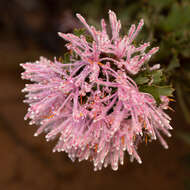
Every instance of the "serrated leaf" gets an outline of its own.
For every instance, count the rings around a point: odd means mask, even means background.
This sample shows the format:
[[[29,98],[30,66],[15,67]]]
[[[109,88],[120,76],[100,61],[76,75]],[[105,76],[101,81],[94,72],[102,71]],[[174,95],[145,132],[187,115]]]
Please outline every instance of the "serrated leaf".
[[[141,75],[138,76],[134,79],[137,84],[140,85],[146,84],[149,80],[149,78],[144,76],[139,76]]]
[[[162,77],[163,73],[161,69],[159,70],[155,70],[152,74],[153,84],[157,84],[161,82],[162,81]]]
[[[172,96],[172,94],[174,90],[171,86],[159,86],[153,85],[151,86],[146,85],[142,86],[139,88],[141,92],[145,92],[151,94],[155,99],[158,104],[162,101],[160,101],[160,96]]]
[[[85,30],[86,32],[85,28],[81,28],[79,29],[74,29],[73,34],[79,37],[82,35],[85,35]]]
[[[147,86],[142,86],[138,89],[142,92],[143,92],[151,94],[153,96],[157,103],[160,103],[160,100],[157,88],[153,86],[149,86],[145,85]]]
[[[174,89],[170,86],[159,86],[158,89],[159,96],[172,96],[172,94],[174,91]]]

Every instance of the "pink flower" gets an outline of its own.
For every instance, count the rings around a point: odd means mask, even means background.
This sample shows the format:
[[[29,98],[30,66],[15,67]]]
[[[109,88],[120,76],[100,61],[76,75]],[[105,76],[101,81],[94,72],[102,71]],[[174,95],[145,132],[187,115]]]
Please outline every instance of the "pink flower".
[[[46,138],[49,141],[59,136],[58,142],[53,151],[65,151],[72,160],[79,159],[79,161],[90,159],[89,160],[93,161],[95,170],[101,170],[102,166],[106,167],[110,164],[113,170],[117,170],[119,162],[123,165],[124,159],[124,151],[128,152],[132,160],[135,158],[140,164],[142,162],[137,152],[139,143],[159,139],[164,147],[169,148],[160,134],[162,132],[170,137],[169,130],[173,128],[169,125],[171,118],[162,110],[167,108],[166,97],[161,97],[163,100],[163,104],[158,106],[151,94],[140,92],[137,85],[130,76],[139,72],[143,66],[144,62],[149,60],[152,55],[159,49],[154,47],[147,54],[145,50],[149,45],[149,43],[145,43],[136,48],[133,42],[143,24],[143,20],[141,20],[138,26],[132,25],[127,36],[120,37],[121,22],[118,21],[114,12],[109,11],[109,16],[112,33],[111,39],[106,30],[106,25],[104,20],[101,21],[102,31],[97,31],[93,26],[89,26],[81,15],[77,14],[77,16],[87,29],[93,38],[93,42],[88,42],[85,36],[82,35],[79,37],[72,34],[65,34],[59,33],[59,35],[69,42],[67,45],[68,50],[72,51],[69,63],[63,64],[56,60],[52,61],[42,58],[34,63],[26,63],[20,65],[26,70],[22,74],[22,78],[30,80],[35,83],[26,85],[23,91],[28,93],[25,101],[30,106],[24,119],[31,118],[30,124],[41,125],[35,134],[36,136],[43,132],[47,133]]]
[[[93,26],[89,26],[86,22],[84,18],[78,13],[77,16],[81,22],[82,22],[93,38],[93,43],[91,44],[88,43],[84,36],[78,37],[72,34],[68,34],[58,33],[61,37],[70,42],[67,46],[68,49],[73,51],[83,60],[89,62],[95,62],[110,61],[120,67],[124,66],[127,71],[132,74],[138,73],[140,69],[144,62],[150,59],[152,55],[158,51],[158,47],[152,49],[147,53],[145,53],[146,48],[151,45],[149,43],[145,43],[140,45],[139,47],[135,47],[132,43],[138,34],[144,24],[144,20],[141,20],[138,26],[132,25],[128,32],[128,36],[120,37],[119,33],[121,28],[121,23],[117,19],[115,14],[113,11],[109,11],[109,17],[112,33],[111,40],[108,34],[106,28],[106,24],[103,18],[101,21],[102,31],[97,31]],[[111,54],[113,56],[117,57],[117,59],[113,59],[108,56],[100,58],[101,53]],[[137,54],[136,57],[132,55]]]

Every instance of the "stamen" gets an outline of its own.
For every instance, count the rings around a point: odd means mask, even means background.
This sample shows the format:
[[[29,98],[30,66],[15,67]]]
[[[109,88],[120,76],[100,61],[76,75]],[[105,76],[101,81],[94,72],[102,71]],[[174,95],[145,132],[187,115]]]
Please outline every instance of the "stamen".
[[[143,124],[143,128],[146,129],[146,122],[144,120]]]
[[[82,105],[82,96],[80,94],[80,102]]]
[[[145,140],[146,146],[148,141],[148,136],[146,134],[145,136]]]
[[[125,136],[122,136],[121,138],[121,142],[124,147],[125,137]]]
[[[49,116],[44,119],[49,119],[55,116],[55,114],[53,114]]]
[[[94,150],[95,150],[96,153],[98,149],[98,144],[95,144]]]
[[[88,62],[91,64],[93,64],[93,61],[89,59]]]
[[[97,63],[101,66],[103,66],[105,65],[100,62]]]

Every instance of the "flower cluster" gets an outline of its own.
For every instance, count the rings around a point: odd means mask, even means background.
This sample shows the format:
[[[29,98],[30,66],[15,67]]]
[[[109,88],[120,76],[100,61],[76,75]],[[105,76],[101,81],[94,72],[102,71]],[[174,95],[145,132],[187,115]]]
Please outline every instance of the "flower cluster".
[[[138,86],[133,77],[145,69],[144,65],[150,59],[152,55],[158,51],[158,47],[146,50],[150,43],[145,43],[136,48],[133,42],[143,25],[143,20],[141,20],[137,27],[132,25],[127,35],[123,37],[120,36],[121,24],[114,12],[109,11],[109,17],[111,29],[111,38],[108,33],[105,21],[101,19],[101,31],[97,30],[92,26],[89,26],[81,15],[76,15],[83,24],[92,38],[90,40],[84,35],[65,34],[59,33],[60,36],[68,42],[66,45],[70,53],[70,59],[68,63],[63,63],[59,60],[50,61],[42,57],[34,63],[26,63],[20,65],[26,70],[22,74],[22,79],[27,79],[33,82],[32,84],[27,84],[23,91],[27,93],[25,102],[29,104],[28,112],[25,117],[31,119],[30,124],[40,125],[35,135],[45,132],[48,141],[58,137],[58,142],[53,151],[66,151],[73,162],[77,157],[80,161],[89,159],[93,161],[95,170],[101,170],[102,166],[106,167],[110,164],[113,170],[117,170],[119,162],[123,165],[124,159],[124,151],[128,152],[132,160],[135,158],[140,164],[142,162],[137,152],[139,143],[159,139],[164,147],[169,148],[160,134],[162,132],[170,137],[169,130],[173,128],[170,125],[170,117],[163,110],[168,108],[168,102],[169,100],[167,96],[161,96],[159,105],[150,93],[140,91]],[[159,69],[158,65],[151,70]]]

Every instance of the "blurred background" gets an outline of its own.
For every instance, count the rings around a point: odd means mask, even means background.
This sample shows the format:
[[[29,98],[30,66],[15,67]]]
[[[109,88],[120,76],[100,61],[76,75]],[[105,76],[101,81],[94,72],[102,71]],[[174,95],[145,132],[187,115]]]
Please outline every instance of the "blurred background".
[[[0,0],[0,91],[0,189],[11,190],[50,190],[59,189],[72,190],[76,189],[80,190],[115,189],[169,190],[190,189],[190,81],[190,0],[93,0],[89,1],[85,0],[79,0],[75,1],[67,0]],[[142,41],[150,41],[153,46],[160,46],[160,51],[151,61],[154,63],[160,63],[167,75],[169,80],[173,85],[176,90],[175,95],[176,103],[172,103],[171,107],[176,111],[168,113],[172,116],[173,137],[167,140],[169,146],[169,150],[165,151],[158,142],[153,142],[148,145],[141,145],[139,150],[144,164],[130,163],[126,153],[125,165],[119,167],[119,169],[116,173],[109,168],[104,169],[99,172],[94,172],[92,164],[87,161],[79,163],[78,162],[72,163],[65,153],[52,153],[52,149],[56,142],[45,142],[44,136],[36,137],[32,137],[37,127],[28,125],[23,118],[28,107],[22,103],[24,97],[21,91],[26,81],[22,81],[20,78],[21,69],[18,63],[23,63],[27,61],[34,61],[41,56],[45,56],[51,59],[55,56],[58,57],[64,54],[65,50],[64,46],[65,42],[57,36],[57,32],[72,32],[74,28],[78,28],[82,26],[75,17],[75,13],[80,13],[86,17],[90,23],[98,27],[100,17],[108,18],[107,15],[109,9],[114,10],[122,21],[123,25],[123,33],[127,32],[131,23],[137,23],[142,17],[145,21],[145,25],[137,40]]]

